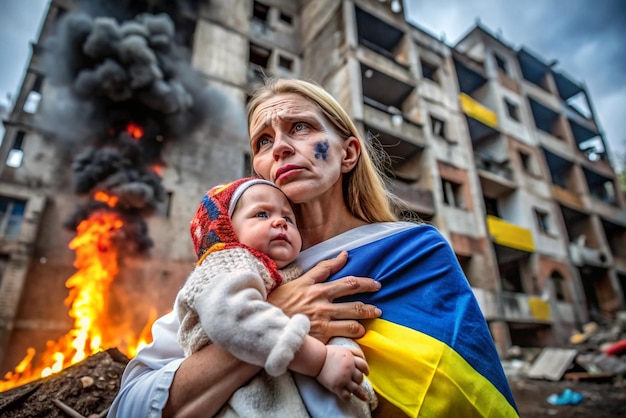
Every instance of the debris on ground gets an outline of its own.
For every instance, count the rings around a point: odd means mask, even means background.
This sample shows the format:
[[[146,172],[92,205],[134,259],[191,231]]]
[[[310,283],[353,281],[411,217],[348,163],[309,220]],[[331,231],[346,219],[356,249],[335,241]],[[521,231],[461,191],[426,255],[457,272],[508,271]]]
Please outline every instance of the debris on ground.
[[[65,369],[54,375],[0,393],[0,416],[4,418],[43,417],[70,417],[74,418],[89,417],[105,417],[114,398],[119,390],[121,376],[129,359],[117,349],[109,349],[89,357],[83,361]]]
[[[522,418],[573,417],[590,417],[599,418],[626,417],[626,312],[618,312],[614,320],[602,323],[592,322],[585,324],[580,331],[573,332],[567,347],[535,347],[529,348],[513,347],[508,353],[503,365]]]

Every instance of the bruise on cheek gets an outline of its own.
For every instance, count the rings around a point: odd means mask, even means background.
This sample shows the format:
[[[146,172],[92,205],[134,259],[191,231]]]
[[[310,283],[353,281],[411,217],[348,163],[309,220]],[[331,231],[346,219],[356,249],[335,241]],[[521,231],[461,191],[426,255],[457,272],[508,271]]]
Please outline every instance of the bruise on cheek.
[[[326,161],[328,157],[329,141],[320,141],[322,142],[318,142],[314,145],[315,153],[315,158],[318,159],[322,159]]]

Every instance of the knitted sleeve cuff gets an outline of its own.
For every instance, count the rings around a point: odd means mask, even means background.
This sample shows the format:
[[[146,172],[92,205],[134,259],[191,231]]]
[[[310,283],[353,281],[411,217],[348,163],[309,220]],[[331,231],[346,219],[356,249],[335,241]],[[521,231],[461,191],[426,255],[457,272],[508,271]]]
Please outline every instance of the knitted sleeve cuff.
[[[302,345],[306,336],[307,336],[310,328],[310,322],[307,316],[302,314],[295,314],[289,321],[278,340],[269,354],[264,367],[267,373],[272,376],[278,376],[286,372],[289,365]]]

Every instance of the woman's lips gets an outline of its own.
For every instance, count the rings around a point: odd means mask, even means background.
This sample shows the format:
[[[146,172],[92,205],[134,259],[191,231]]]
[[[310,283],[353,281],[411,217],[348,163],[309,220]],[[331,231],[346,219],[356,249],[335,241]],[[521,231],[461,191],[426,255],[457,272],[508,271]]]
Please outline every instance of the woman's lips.
[[[294,173],[302,169],[302,167],[295,165],[287,165],[279,168],[276,172],[275,177],[275,181],[278,181],[285,178]]]

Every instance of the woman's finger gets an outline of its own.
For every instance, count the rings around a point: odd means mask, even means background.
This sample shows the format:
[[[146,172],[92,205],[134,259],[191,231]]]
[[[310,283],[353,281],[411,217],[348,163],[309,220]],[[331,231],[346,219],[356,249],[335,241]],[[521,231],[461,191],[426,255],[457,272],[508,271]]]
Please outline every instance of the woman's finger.
[[[335,303],[329,308],[328,313],[333,319],[342,320],[349,319],[358,320],[371,319],[381,317],[382,311],[374,305],[366,304],[359,301],[347,302]]]
[[[326,341],[333,337],[340,336],[350,338],[360,338],[365,334],[365,330],[364,326],[355,320],[333,320],[328,323],[324,331],[323,339],[313,334],[310,334],[323,341]]]
[[[326,287],[325,291],[330,301],[346,296],[367,292],[374,292],[380,290],[381,286],[380,282],[370,278],[353,276],[347,276],[336,280],[322,284]]]
[[[342,251],[338,256],[332,259],[326,260],[319,263],[302,276],[307,279],[311,280],[315,283],[320,283],[325,281],[333,274],[340,270],[345,264],[348,258],[348,255],[346,251]]]

